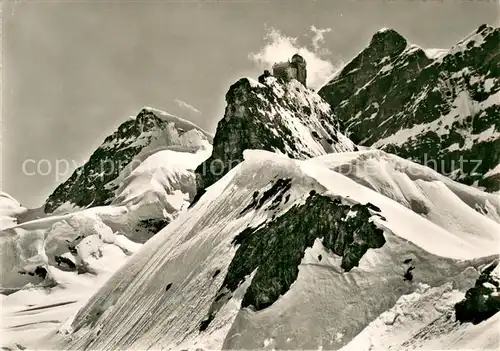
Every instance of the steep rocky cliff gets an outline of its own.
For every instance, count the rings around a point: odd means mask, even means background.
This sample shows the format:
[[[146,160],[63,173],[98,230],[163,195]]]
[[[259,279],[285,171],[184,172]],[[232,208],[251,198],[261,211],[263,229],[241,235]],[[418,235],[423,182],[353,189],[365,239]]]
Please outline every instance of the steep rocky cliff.
[[[500,190],[500,172],[494,168],[500,163],[500,59],[499,53],[500,41],[500,29],[483,25],[449,50],[425,50],[409,43],[396,31],[387,28],[376,33],[367,47],[319,90],[319,95],[329,102],[337,119],[343,123],[343,129],[352,140],[360,145],[377,147],[411,160],[424,164],[465,184],[474,184],[490,191]]]
[[[203,194],[203,190],[214,183],[242,160],[243,150],[250,149],[260,149],[285,154],[292,158],[301,159],[308,158],[332,152],[351,151],[355,149],[354,144],[339,131],[338,124],[332,116],[332,112],[328,104],[319,96],[294,79],[287,83],[271,76],[259,78],[260,83],[248,78],[242,78],[231,86],[226,96],[227,105],[223,119],[219,122],[214,139],[212,156],[196,169],[199,195]]]

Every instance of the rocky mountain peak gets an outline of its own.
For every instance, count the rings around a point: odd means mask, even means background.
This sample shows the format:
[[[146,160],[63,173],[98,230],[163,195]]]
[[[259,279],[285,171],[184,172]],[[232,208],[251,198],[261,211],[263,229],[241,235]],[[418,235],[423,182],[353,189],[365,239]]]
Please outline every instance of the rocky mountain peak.
[[[374,47],[378,45],[380,48],[384,48],[386,53],[390,53],[392,51],[396,51],[400,50],[406,46],[407,42],[405,38],[399,33],[395,29],[389,28],[382,28],[376,32],[372,37],[370,42],[369,47]]]
[[[319,91],[320,95],[324,96],[329,95],[327,101],[331,103],[334,108],[339,103],[347,99],[372,80],[375,75],[390,64],[397,57],[403,54],[408,48],[408,44],[405,38],[393,29],[386,29],[384,28],[375,33],[367,47],[363,50],[354,58],[323,87]],[[334,103],[329,96],[334,95]]]
[[[88,207],[105,205],[111,203],[114,197],[114,192],[119,186],[118,182],[114,182],[127,165],[143,154],[148,154],[155,150],[172,149],[192,152],[209,147],[213,136],[190,122],[160,110],[148,107],[144,107],[135,118],[131,118],[119,125],[115,132],[106,137],[104,141],[93,153],[85,164],[74,171],[69,179],[57,187],[49,197],[44,207],[45,213],[53,212],[64,204],[70,207]]]
[[[455,47],[460,47],[470,45],[469,43],[477,42],[479,40],[484,39],[492,34],[496,31],[498,32],[500,29],[487,24],[481,24],[476,30],[465,37],[454,46]]]
[[[204,189],[213,184],[241,161],[245,149],[257,149],[278,152],[297,159],[302,159],[339,151],[352,151],[355,147],[351,141],[339,132],[338,122],[332,116],[331,108],[322,98],[295,79],[288,81],[280,80],[269,74],[259,77],[260,82],[247,78],[242,78],[232,85],[226,95],[227,104],[224,116],[219,122],[214,139],[212,156],[196,169],[199,197],[203,193]]]
[[[345,133],[358,145],[378,147],[395,154],[432,167],[436,170],[466,184],[475,184],[489,191],[500,190],[498,178],[487,176],[500,163],[500,123],[498,123],[500,82],[498,48],[500,44],[500,30],[484,24],[449,50],[426,50],[406,42],[397,32],[389,30],[380,31],[375,34],[369,46],[349,63],[318,92],[332,107],[334,114],[343,124]]]
[[[136,118],[137,123],[142,124],[145,128],[150,129],[158,125],[162,120],[155,115],[154,111],[148,108],[143,108],[139,113]]]

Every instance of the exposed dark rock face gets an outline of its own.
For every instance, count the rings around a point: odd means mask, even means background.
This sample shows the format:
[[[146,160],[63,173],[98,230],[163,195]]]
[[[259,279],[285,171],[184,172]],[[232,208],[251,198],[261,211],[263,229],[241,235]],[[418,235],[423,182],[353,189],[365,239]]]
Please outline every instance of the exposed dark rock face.
[[[201,322],[199,327],[199,331],[201,332],[207,329],[214,317],[214,315],[210,315],[209,317]]]
[[[110,204],[113,200],[115,191],[119,185],[113,182],[124,168],[138,155],[144,150],[151,148],[155,149],[160,147],[189,146],[196,148],[196,138],[190,139],[192,133],[187,137],[188,133],[196,126],[163,112],[148,108],[144,108],[135,119],[130,119],[121,124],[115,132],[107,137],[102,144],[98,147],[85,164],[74,171],[70,178],[59,186],[55,190],[49,197],[44,208],[45,213],[51,213],[63,204],[68,203],[83,208]],[[202,136],[198,139],[211,140],[211,136],[200,130],[196,131]]]
[[[248,211],[252,209],[256,210],[261,208],[265,202],[274,197],[273,201],[269,209],[273,209],[279,205],[283,199],[284,194],[291,188],[292,181],[289,177],[284,179],[279,179],[275,182],[272,181],[272,185],[270,189],[266,190],[260,197],[258,191],[254,192],[252,201],[246,208],[242,210],[241,215]]]
[[[39,266],[37,266],[34,272],[34,274],[38,276],[43,279],[45,279],[47,276],[48,272],[47,272],[46,268]]]
[[[169,221],[167,219],[161,218],[152,218],[148,219],[144,219],[139,221],[137,225],[140,228],[149,232],[152,236],[156,234],[168,225]],[[141,231],[137,227],[136,232],[137,232]]]
[[[367,106],[370,102],[366,101],[369,97],[370,91],[357,91],[362,87],[373,79],[385,65],[393,61],[405,51],[407,42],[400,34],[390,28],[389,30],[377,32],[373,37],[368,47],[364,50],[342,69],[343,70],[318,92],[327,101],[328,101],[336,113],[349,109],[353,116],[357,113],[354,108],[362,103]],[[378,92],[378,95],[387,93],[390,88],[390,81],[389,84],[383,85],[377,88],[384,90]],[[342,121],[346,121],[344,113],[338,114]],[[353,106],[343,108],[339,105],[352,105]],[[423,64],[431,62],[428,58]],[[360,112],[365,109],[359,109]],[[358,95],[363,92],[359,97]]]
[[[243,151],[247,149],[258,149],[283,153],[293,158],[302,159],[337,151],[354,151],[354,145],[338,131],[338,123],[331,117],[331,110],[327,103],[315,93],[307,89],[301,84],[294,80],[288,83],[279,83],[275,77],[264,75],[259,78],[264,84],[243,78],[231,86],[226,96],[227,104],[224,117],[218,124],[217,130],[214,138],[212,155],[196,169],[197,183],[197,200],[208,186],[213,184],[243,160]],[[314,131],[316,137],[311,136]]]
[[[412,281],[413,279],[413,275],[412,271],[416,268],[414,266],[410,266],[405,273],[403,278],[404,278],[405,281]]]
[[[57,262],[57,266],[61,266],[61,264],[63,264],[67,266],[68,268],[72,269],[76,269],[76,267],[75,263],[71,260],[63,256],[56,256],[54,257],[56,264]]]
[[[361,258],[369,248],[381,248],[385,242],[383,231],[368,220],[372,215],[367,205],[343,205],[339,199],[333,200],[326,196],[311,194],[303,205],[296,205],[284,214],[260,229],[248,228],[235,237],[233,243],[239,247],[230,265],[222,286],[206,321],[213,319],[222,302],[227,301],[239,285],[256,269],[255,275],[243,298],[242,307],[252,306],[258,310],[268,307],[289,290],[292,283],[297,279],[300,263],[307,248],[313,246],[315,239],[321,239],[325,248],[342,257],[341,267],[347,271],[358,265]]]
[[[490,191],[500,190],[500,176],[483,176],[500,162],[500,57],[497,52],[500,45],[500,29],[484,25],[440,57],[432,57],[419,47],[407,44],[406,40],[391,29],[376,33],[370,44],[337,75],[318,92],[331,105],[335,116],[343,124],[343,129],[354,142],[364,146],[375,146],[408,159],[428,166],[465,184],[476,184]]]
[[[476,282],[475,286],[468,290],[466,293],[465,299],[455,305],[456,319],[461,322],[471,322],[474,324],[478,324],[496,314],[500,309],[500,284],[499,277],[494,276],[493,272],[499,262],[496,260],[484,268]]]
[[[217,269],[212,276],[212,278],[216,278],[220,273],[221,272],[220,269]]]

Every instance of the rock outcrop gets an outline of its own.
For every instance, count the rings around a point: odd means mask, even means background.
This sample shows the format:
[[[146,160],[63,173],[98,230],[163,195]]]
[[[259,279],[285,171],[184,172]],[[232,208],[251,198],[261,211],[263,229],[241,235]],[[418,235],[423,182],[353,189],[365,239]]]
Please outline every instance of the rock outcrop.
[[[198,197],[202,194],[205,189],[216,182],[232,168],[241,162],[244,149],[260,149],[285,154],[292,158],[303,159],[333,152],[350,151],[355,150],[355,145],[339,131],[338,123],[332,116],[331,108],[320,96],[309,90],[296,80],[286,82],[278,81],[274,76],[262,77],[263,84],[248,78],[242,78],[231,86],[226,96],[227,104],[224,117],[219,122],[214,139],[212,155],[196,169]]]
[[[248,228],[236,236],[232,242],[239,247],[228,269],[228,272],[206,320],[201,323],[200,330],[205,329],[214,317],[221,302],[226,302],[232,297],[232,293],[256,270],[255,274],[243,298],[241,307],[253,306],[258,311],[271,305],[282,295],[286,293],[297,278],[300,264],[304,256],[306,248],[311,248],[317,238],[325,248],[342,257],[341,268],[347,271],[358,265],[361,258],[369,248],[381,248],[385,242],[383,231],[375,226],[370,220],[373,210],[371,204],[343,205],[340,199],[332,199],[326,196],[318,195],[313,190],[304,205],[294,206],[285,214],[261,228]],[[281,191],[275,191],[270,194],[265,192],[257,202],[262,205],[270,198],[274,198],[268,209],[272,210],[282,201],[286,202]],[[283,183],[282,179],[278,179],[275,184]],[[288,189],[279,185],[279,189]],[[289,178],[285,183],[290,184]],[[277,189],[274,185],[271,189]]]
[[[474,324],[478,324],[491,317],[495,314],[500,311],[500,272],[498,259],[483,268],[475,286],[468,290],[464,300],[456,304],[455,307],[456,319],[461,322],[471,322]]]

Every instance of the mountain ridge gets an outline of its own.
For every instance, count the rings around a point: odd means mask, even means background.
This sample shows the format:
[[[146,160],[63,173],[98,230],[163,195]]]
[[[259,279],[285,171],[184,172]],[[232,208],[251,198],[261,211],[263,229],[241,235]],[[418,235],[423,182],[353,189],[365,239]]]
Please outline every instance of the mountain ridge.
[[[405,39],[391,30],[381,33],[376,33],[368,46],[350,62],[318,92],[332,107],[335,116],[341,121],[344,131],[359,145],[377,147],[423,164],[428,160],[437,162],[438,171],[466,184],[479,186],[490,191],[500,191],[500,177],[487,174],[500,163],[500,123],[498,119],[500,104],[500,66],[497,48],[500,44],[500,28],[483,25],[434,60],[427,56],[424,49],[407,43]],[[458,166],[460,160],[466,161]]]
[[[500,241],[500,197],[471,186],[457,175],[454,180],[425,165],[416,163],[399,148],[399,140],[422,152],[422,142],[407,130],[436,121],[435,135],[454,134],[454,140],[431,139],[438,147],[459,144],[460,151],[474,133],[465,135],[462,145],[457,140],[468,114],[450,115],[456,100],[491,113],[481,103],[495,99],[495,72],[482,74],[481,58],[497,59],[489,52],[497,37],[496,31],[486,26],[448,51],[430,55],[390,28],[375,33],[368,47],[344,67],[319,94],[305,87],[286,64],[276,76],[267,71],[256,80],[245,77],[232,84],[226,95],[226,108],[213,139],[193,124],[148,106],[103,142],[94,161],[81,167],[82,181],[67,182],[48,207],[61,211],[61,205],[73,201],[86,209],[19,224],[4,230],[0,248],[10,265],[2,265],[2,286],[21,290],[2,299],[8,306],[8,348],[49,346],[55,349],[171,349],[178,350],[249,349],[336,349],[351,350],[429,348],[447,345],[451,348],[486,348],[500,340],[490,324],[498,320],[500,277],[497,248]],[[115,159],[124,162],[108,179],[99,180],[98,162]],[[471,122],[473,131],[495,131],[494,115],[473,116],[486,123],[486,129]],[[35,341],[34,333],[44,328],[51,333]],[[496,174],[494,168],[480,174],[484,179]],[[50,303],[36,295],[42,287]],[[11,198],[7,206],[19,207]],[[362,145],[357,146],[343,131]]]
[[[474,283],[480,267],[498,256],[476,257],[493,254],[494,248],[487,242],[473,249],[475,241],[473,237],[467,238],[432,223],[424,217],[367,188],[311,160],[296,160],[263,150],[247,150],[243,161],[212,186],[189,211],[168,226],[146,244],[140,254],[122,268],[78,314],[73,322],[74,338],[60,345],[74,349],[131,348],[159,347],[177,349],[182,348],[223,349],[259,348],[269,339],[277,347],[315,348],[321,346],[335,349],[345,345],[375,318],[388,309],[403,295],[413,293],[420,283],[436,287],[448,282],[459,297]],[[383,230],[386,242],[379,248],[370,249],[362,256],[358,267],[349,270],[341,268],[341,258],[326,247],[327,238],[316,239],[299,260],[299,266],[273,264],[282,257],[296,258],[294,240],[280,246],[280,254],[271,245],[260,248],[268,230],[276,231],[296,226],[313,235],[321,235],[323,226],[302,225],[301,217],[291,215],[313,195],[312,190],[346,206],[345,210],[330,212],[320,220],[327,221],[355,219]],[[242,301],[252,304],[253,299],[272,303],[259,311],[252,307],[242,307]],[[402,262],[409,259],[416,268],[411,281],[405,281],[403,277],[410,266]],[[276,280],[264,278],[277,273],[290,287],[282,290]],[[489,240],[493,240],[499,224],[482,217],[491,227]],[[240,256],[249,257],[243,271],[237,268]],[[299,269],[296,281],[287,278],[287,270]],[[326,317],[340,313],[353,318],[334,319]],[[423,319],[423,326],[432,323],[432,315]],[[245,275],[244,281],[234,287],[239,275]],[[362,229],[355,226],[352,233],[356,237]],[[371,306],[365,313],[357,311],[363,306]],[[225,277],[231,282],[226,290],[223,284]],[[279,298],[275,301],[267,299],[277,294]],[[126,304],[132,298],[140,303]],[[249,207],[254,201],[262,206]],[[238,247],[245,252],[236,255]],[[359,204],[358,214],[353,204]],[[285,186],[289,177],[291,186]],[[344,336],[336,339],[336,333]]]

